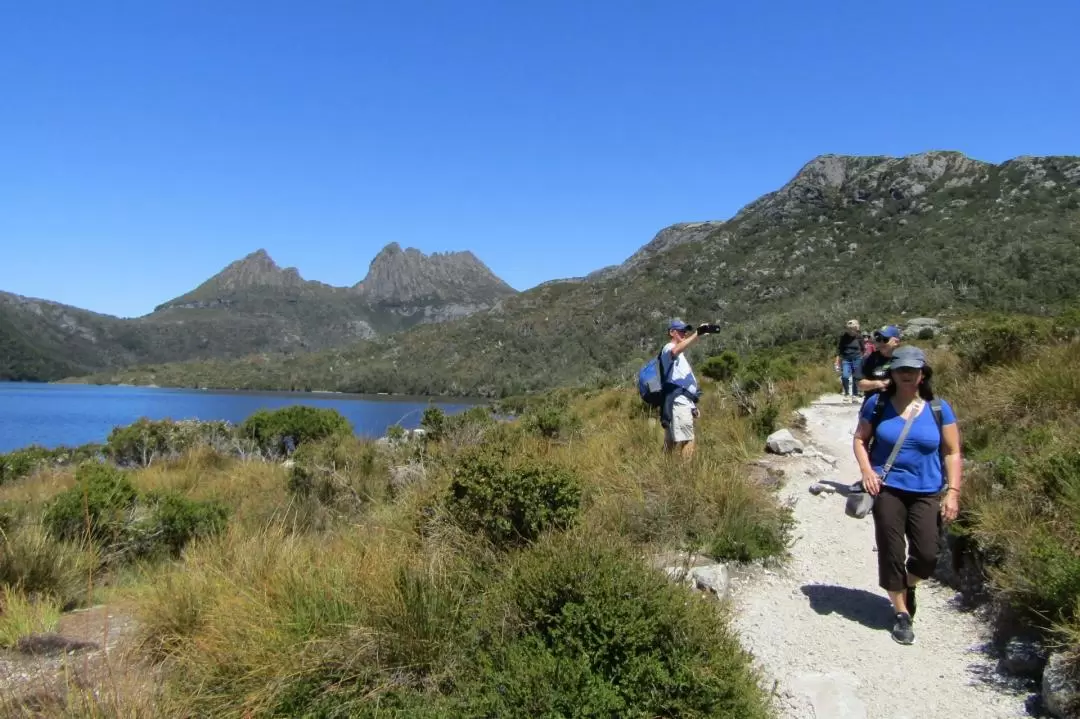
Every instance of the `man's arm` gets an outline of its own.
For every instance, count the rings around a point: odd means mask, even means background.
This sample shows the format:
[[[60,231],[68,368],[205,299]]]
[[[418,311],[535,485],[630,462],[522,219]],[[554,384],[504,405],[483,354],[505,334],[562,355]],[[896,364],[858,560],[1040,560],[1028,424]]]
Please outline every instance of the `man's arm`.
[[[671,352],[673,358],[678,356],[682,353],[699,338],[699,334],[696,331],[689,335],[679,342],[675,344]]]
[[[878,380],[865,378],[865,367],[866,363],[869,358],[865,358],[859,365],[856,374],[857,381],[856,385],[861,392],[871,392],[885,390],[889,384],[889,380]]]

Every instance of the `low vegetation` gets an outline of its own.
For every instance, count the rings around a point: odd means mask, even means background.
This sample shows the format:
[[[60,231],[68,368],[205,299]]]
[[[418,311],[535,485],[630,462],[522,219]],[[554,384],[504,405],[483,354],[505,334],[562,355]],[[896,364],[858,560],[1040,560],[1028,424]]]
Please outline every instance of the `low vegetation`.
[[[766,377],[760,367],[754,387],[745,373],[707,387],[698,455],[688,464],[662,454],[662,431],[630,389],[549,392],[449,416],[433,406],[424,413],[420,433],[397,432],[381,443],[357,438],[338,415],[293,408],[255,415],[237,427],[143,421],[115,431],[100,452],[75,463],[43,462],[0,487],[0,506],[7,508],[0,579],[10,595],[11,620],[0,628],[0,638],[46,630],[57,608],[85,605],[106,596],[136,606],[139,656],[164,677],[163,689],[134,696],[114,692],[107,714],[143,709],[162,716],[678,716],[770,717],[770,700],[728,627],[724,604],[694,597],[644,560],[649,553],[683,549],[707,553],[721,560],[779,560],[790,542],[790,511],[746,472],[746,461],[762,449],[756,425],[762,406],[782,417],[794,407],[782,398],[812,396],[827,372]],[[86,716],[97,701],[77,691],[65,698],[68,713]]]
[[[116,694],[115,714],[141,705],[162,716],[462,717],[513,716],[771,716],[770,700],[728,627],[724,603],[699,600],[648,565],[649,554],[687,548],[727,561],[778,561],[792,541],[791,512],[746,470],[769,430],[787,423],[793,408],[834,387],[827,348],[804,343],[742,355],[727,352],[699,365],[708,380],[697,454],[686,464],[661,452],[662,431],[630,389],[565,390],[511,398],[450,417],[434,407],[423,414],[422,433],[392,432],[384,443],[358,439],[333,417],[289,412],[202,435],[181,450],[164,449],[151,461],[118,462],[108,447],[71,463],[44,460],[0,486],[0,583],[4,587],[0,642],[48,628],[58,610],[86,604],[105,590],[137,606],[140,655],[164,677],[161,691],[139,698]],[[1002,636],[1035,629],[1046,642],[1080,655],[1080,369],[1073,360],[1080,338],[1080,313],[1048,318],[1000,316],[960,321],[946,333],[920,340],[931,356],[938,392],[956,406],[969,463],[961,518],[951,527],[953,547],[981,573]],[[67,699],[85,716],[86,694]],[[118,431],[115,438],[146,434]]]
[[[961,326],[950,349],[934,351],[933,360],[941,369],[940,390],[956,407],[962,429],[968,468],[962,516],[951,529],[970,558],[985,570],[989,593],[997,608],[997,627],[1005,638],[1021,631],[1039,631],[1051,644],[1062,643],[1076,655],[1080,672],[1080,542],[1080,366],[1075,359],[1080,340],[1080,311],[1049,318],[995,316]]]

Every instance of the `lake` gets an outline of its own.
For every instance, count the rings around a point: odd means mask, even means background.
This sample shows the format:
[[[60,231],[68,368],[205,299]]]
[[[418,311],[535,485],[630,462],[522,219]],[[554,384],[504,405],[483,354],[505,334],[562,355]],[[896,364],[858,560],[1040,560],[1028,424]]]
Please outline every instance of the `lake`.
[[[381,437],[389,426],[399,422],[405,428],[415,428],[430,400],[425,398],[405,398],[365,395],[277,392],[240,392],[134,387],[0,382],[0,453],[34,444],[52,448],[63,445],[73,446],[93,442],[103,442],[113,427],[132,423],[140,418],[222,420],[238,423],[259,409],[274,409],[295,404],[336,409],[350,421],[359,436]],[[476,404],[467,400],[434,399],[429,402],[440,407],[450,415]]]

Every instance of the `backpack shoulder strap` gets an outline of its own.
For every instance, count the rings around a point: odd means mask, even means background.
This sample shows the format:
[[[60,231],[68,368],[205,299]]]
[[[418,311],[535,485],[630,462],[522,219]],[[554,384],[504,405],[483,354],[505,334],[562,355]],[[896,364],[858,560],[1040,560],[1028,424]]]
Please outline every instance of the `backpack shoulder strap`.
[[[943,418],[942,403],[940,399],[936,398],[930,401],[930,406],[936,423],[940,432],[943,425]]]

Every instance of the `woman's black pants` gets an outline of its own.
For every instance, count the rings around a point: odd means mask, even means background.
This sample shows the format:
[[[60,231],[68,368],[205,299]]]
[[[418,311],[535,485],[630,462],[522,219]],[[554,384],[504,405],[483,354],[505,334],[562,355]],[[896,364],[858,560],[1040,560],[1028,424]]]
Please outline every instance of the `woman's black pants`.
[[[879,584],[884,590],[894,592],[903,591],[907,585],[907,573],[926,580],[933,574],[937,562],[941,522],[940,513],[941,494],[919,494],[883,486],[873,505],[873,515],[878,553]]]

